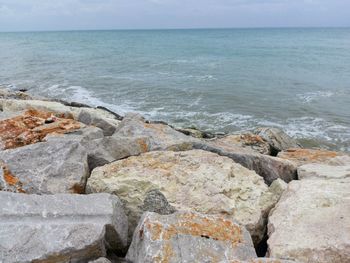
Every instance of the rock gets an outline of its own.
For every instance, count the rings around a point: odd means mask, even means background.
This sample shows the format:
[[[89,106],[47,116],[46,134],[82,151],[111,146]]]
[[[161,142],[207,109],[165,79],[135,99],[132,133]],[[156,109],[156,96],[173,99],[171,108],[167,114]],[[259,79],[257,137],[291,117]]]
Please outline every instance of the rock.
[[[231,262],[235,260],[248,260],[256,257],[255,251],[250,237],[248,231],[234,221],[225,218],[221,216],[206,215],[190,212],[180,212],[170,215],[159,215],[155,213],[146,212],[142,217],[135,231],[132,243],[130,247],[126,258],[135,263],[172,262]]]
[[[87,159],[87,154],[82,146],[78,142],[64,141],[38,143],[14,149],[0,151],[0,158],[2,170],[0,174],[0,190],[16,192],[23,192],[33,194],[75,193],[84,193],[87,178],[89,174]]]
[[[298,170],[298,176],[300,180],[303,179],[315,178],[334,179],[350,177],[350,162],[349,165],[335,166],[336,165],[314,164],[307,164],[299,167]]]
[[[268,252],[269,256],[279,258],[293,259],[301,262],[316,263],[324,263],[328,262],[337,263],[350,262],[350,179],[321,180],[319,179],[306,179],[304,180],[291,182],[276,206],[271,212],[269,217],[268,232],[269,237],[268,242],[269,247]]]
[[[244,263],[297,263],[296,261],[286,260],[270,258],[255,258],[257,259],[253,259],[247,262],[241,262]],[[239,263],[238,261],[237,263]]]
[[[248,228],[256,244],[264,237],[265,229],[264,221],[269,211],[279,198],[274,191],[270,191],[260,176],[227,158],[209,152],[198,150],[192,150],[183,152],[174,152],[170,151],[145,153],[139,156],[131,157],[94,169],[87,183],[87,192],[91,193],[104,192],[116,194],[124,203],[129,220],[130,235],[135,228],[143,211],[143,203],[151,190],[157,190],[162,193],[171,206],[178,210],[192,210],[206,214],[227,214]],[[163,208],[166,201],[161,201]]]
[[[246,148],[250,150],[252,150],[258,153],[263,154],[270,155],[270,145],[261,138],[260,136],[249,133],[245,133],[243,134],[233,135],[229,135],[219,139],[213,140],[213,144],[218,145],[234,145],[242,148]]]
[[[73,118],[73,113],[70,107],[68,107],[59,102],[39,100],[26,100],[6,99],[0,99],[0,106],[4,112],[20,112],[28,110],[33,110],[51,112],[57,117],[66,118]]]
[[[28,100],[33,98],[22,90],[18,91],[12,91],[8,89],[4,88],[3,89],[1,85],[0,87],[0,98],[3,99],[11,99],[24,100]]]
[[[111,263],[111,261],[106,258],[102,257],[95,260],[91,261],[88,262],[91,263]]]
[[[279,178],[287,182],[297,179],[297,169],[296,165],[292,162],[279,158],[260,154],[250,149],[241,147],[237,145],[229,142],[231,140],[225,140],[218,139],[218,140],[196,143],[198,142],[193,143],[193,148],[208,151],[219,154],[219,155],[229,157],[234,161],[249,169],[254,170],[258,174],[264,178],[265,182],[269,185],[275,180]]]
[[[175,130],[184,134],[188,136],[191,136],[195,138],[204,139],[210,139],[215,137],[216,136],[208,132],[201,131],[195,128],[175,128]]]
[[[147,193],[142,206],[139,208],[143,211],[145,211],[154,212],[163,215],[168,215],[173,213],[177,211],[176,210],[173,206],[171,206],[165,196],[158,190],[152,190]]]
[[[284,159],[289,160],[295,163],[299,166],[306,164],[313,163],[319,163],[321,164],[327,162],[336,157],[345,155],[345,153],[318,149],[289,149],[287,150],[279,153],[277,157]]]
[[[271,154],[275,156],[276,156],[278,152],[292,148],[296,148],[300,147],[296,140],[295,140],[281,130],[277,128],[262,127],[255,130],[254,131],[255,134],[258,135],[270,145],[271,149]]]
[[[43,141],[46,136],[53,133],[58,134],[62,134],[82,128],[82,124],[71,119],[59,118],[53,116],[51,112],[32,110],[26,110],[23,114],[7,119],[0,121],[0,150],[7,149],[11,149]]]
[[[86,108],[84,108],[80,109],[79,113],[76,119],[80,122],[85,123],[83,124],[95,126],[102,129],[104,133],[105,136],[111,136],[115,131],[117,126],[119,125],[120,121],[117,120],[113,118],[106,117],[101,113],[105,111],[103,111],[98,109]]]
[[[127,219],[123,211],[122,204],[116,197],[107,194],[85,195],[69,195],[65,194],[42,196],[0,192],[0,257],[5,263],[18,262],[84,262],[105,256],[107,249],[122,250],[126,247],[127,233]]]
[[[113,136],[121,138],[123,137],[136,142],[142,146],[144,152],[150,151],[165,150],[170,150],[181,151],[188,150],[192,149],[192,143],[199,140],[185,135],[179,132],[164,124],[146,123],[141,115],[132,113],[131,115],[130,113],[125,116],[123,120],[117,128]]]

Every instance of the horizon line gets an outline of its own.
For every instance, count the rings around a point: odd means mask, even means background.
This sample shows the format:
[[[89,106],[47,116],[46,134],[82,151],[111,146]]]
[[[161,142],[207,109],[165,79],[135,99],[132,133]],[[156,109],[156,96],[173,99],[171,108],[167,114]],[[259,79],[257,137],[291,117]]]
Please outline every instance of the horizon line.
[[[16,30],[4,31],[0,30],[0,33],[23,33],[58,32],[69,32],[92,31],[156,31],[187,30],[213,30],[244,29],[335,29],[340,28],[338,29],[350,28],[350,26],[265,26],[259,27],[202,27],[184,28],[178,27],[180,28],[126,28],[94,29],[61,29],[43,30],[39,29],[33,30]]]

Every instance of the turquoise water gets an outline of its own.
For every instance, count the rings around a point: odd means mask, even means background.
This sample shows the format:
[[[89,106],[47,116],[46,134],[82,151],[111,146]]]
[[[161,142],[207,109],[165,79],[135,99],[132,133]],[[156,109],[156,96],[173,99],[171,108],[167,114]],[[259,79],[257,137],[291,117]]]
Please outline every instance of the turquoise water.
[[[22,33],[0,33],[0,82],[12,88],[26,88],[37,94],[84,102],[94,105],[108,106],[117,112],[136,111],[151,119],[166,121],[176,126],[196,126],[204,130],[230,132],[251,129],[257,126],[277,126],[310,145],[319,144],[333,149],[350,150],[350,28],[338,29],[243,29],[197,30],[97,31]]]

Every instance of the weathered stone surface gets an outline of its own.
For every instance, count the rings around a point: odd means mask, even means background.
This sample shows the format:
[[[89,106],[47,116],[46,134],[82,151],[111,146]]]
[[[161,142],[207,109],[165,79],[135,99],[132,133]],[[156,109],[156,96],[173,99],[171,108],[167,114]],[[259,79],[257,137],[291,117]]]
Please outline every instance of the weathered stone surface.
[[[175,128],[175,130],[180,132],[188,136],[191,136],[195,138],[203,139],[207,139],[214,138],[215,136],[215,135],[208,132],[202,131],[195,128]]]
[[[89,174],[87,159],[87,155],[84,148],[78,142],[62,141],[57,141],[53,142],[46,142],[38,143],[14,149],[0,151],[0,158],[2,170],[0,174],[0,190],[40,194],[69,193],[83,193],[85,188],[87,178]]]
[[[298,176],[301,181],[301,179],[316,178],[333,179],[350,177],[350,162],[349,165],[343,165],[339,166],[335,165],[315,164],[307,164],[299,167],[298,170]]]
[[[286,260],[281,259],[267,258],[255,258],[257,259],[253,259],[247,262],[241,262],[244,263],[297,263],[296,261]],[[236,263],[235,261],[234,263]]]
[[[270,191],[260,176],[225,157],[201,150],[193,150],[182,152],[174,152],[170,151],[146,153],[136,157],[131,157],[94,169],[88,181],[87,192],[106,192],[115,194],[124,202],[128,214],[130,231],[134,230],[142,213],[143,202],[150,190],[159,190],[176,210],[192,210],[207,214],[227,214],[247,227],[251,233],[255,242],[259,242],[263,236],[265,231],[264,221],[270,209],[277,201],[279,197],[275,191]]]
[[[0,259],[7,263],[14,262],[86,262],[106,255],[106,249],[112,249],[121,250],[125,248],[127,237],[127,219],[123,211],[122,204],[117,197],[107,194],[85,195],[70,195],[64,194],[43,196],[19,194],[0,192]]]
[[[113,136],[120,137],[118,138],[125,137],[138,143],[143,148],[143,152],[151,151],[164,150],[173,150],[177,151],[188,150],[192,149],[192,143],[195,141],[200,141],[198,139],[185,135],[179,132],[164,124],[146,123],[141,115],[132,113],[126,115],[123,120],[117,128]]]
[[[59,118],[55,117],[51,112],[32,110],[26,110],[23,114],[7,119],[0,121],[0,149],[11,149],[35,143],[43,141],[46,136],[53,133],[58,134],[62,134],[79,129],[83,126],[78,122],[71,119]]]
[[[91,261],[88,262],[91,263],[111,263],[111,261],[106,258],[102,257],[95,260]]]
[[[171,206],[165,196],[158,190],[152,190],[147,193],[142,206],[140,207],[142,211],[145,211],[154,212],[158,214],[165,215],[171,214],[177,211],[176,210],[173,206]]]
[[[236,162],[249,169],[254,170],[258,174],[263,177],[266,183],[270,185],[273,181],[279,178],[287,182],[288,182],[297,178],[297,168],[295,164],[287,160],[260,154],[250,149],[241,147],[228,141],[218,139],[220,140],[215,140],[206,142],[194,143],[192,148],[200,149],[216,153],[222,156],[225,156],[230,158]]]
[[[346,153],[332,151],[317,149],[289,149],[287,150],[279,153],[277,157],[284,159],[289,160],[295,163],[299,166],[306,164],[313,163],[321,163],[329,162],[331,158],[332,159],[339,156],[344,156],[345,154]]]
[[[233,221],[221,216],[206,215],[190,212],[180,212],[170,215],[160,215],[148,212],[143,215],[133,237],[133,241],[130,247],[126,258],[136,263],[142,263],[165,262],[173,263],[184,262],[231,262],[235,260],[247,260],[256,257],[254,247],[248,232],[244,228]]]
[[[281,129],[269,127],[262,127],[255,130],[254,129],[254,133],[258,135],[264,140],[271,146],[271,153],[275,156],[278,152],[292,148],[298,148],[300,147],[295,139],[292,138],[283,131]]]
[[[316,263],[339,263],[350,262],[350,179],[337,179],[333,180],[313,179],[306,179],[304,180],[291,182],[278,203],[269,216],[268,235],[269,256],[279,258],[294,259],[301,262]]]
[[[23,100],[32,99],[32,97],[28,94],[24,92],[18,91],[12,91],[8,89],[4,88],[1,85],[0,87],[0,98],[3,99],[14,99]]]
[[[270,153],[270,145],[259,136],[251,133],[246,133],[242,134],[234,135],[230,135],[217,139],[212,142],[216,145],[223,145],[224,147],[228,145],[234,145],[240,147],[249,149],[259,153],[269,155]]]
[[[76,119],[80,122],[85,123],[83,124],[95,126],[103,130],[105,136],[111,136],[115,131],[117,126],[119,125],[120,121],[119,121],[115,119],[110,117],[111,114],[107,113],[104,111],[99,109],[87,108],[81,108],[78,114]]]

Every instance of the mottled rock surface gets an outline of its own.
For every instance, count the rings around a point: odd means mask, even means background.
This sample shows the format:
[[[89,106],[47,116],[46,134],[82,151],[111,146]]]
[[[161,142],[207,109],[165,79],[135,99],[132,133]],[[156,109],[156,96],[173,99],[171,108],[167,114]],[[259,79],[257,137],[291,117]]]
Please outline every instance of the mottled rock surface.
[[[191,209],[198,212],[208,214],[227,214],[247,227],[251,233],[255,242],[260,241],[265,231],[264,221],[270,208],[278,201],[279,194],[269,190],[263,179],[254,172],[247,169],[229,159],[210,152],[198,150],[193,150],[182,152],[174,152],[170,151],[146,153],[136,157],[131,157],[94,169],[88,181],[87,192],[106,192],[115,194],[122,200],[125,205],[129,220],[130,231],[134,230],[143,211],[142,205],[150,190],[159,190],[165,197],[171,206],[178,210],[187,210]]]
[[[321,180],[319,179],[306,179],[304,180],[291,182],[278,203],[269,216],[268,232],[269,236],[268,243],[269,248],[268,252],[271,257],[293,259],[301,262],[314,263],[339,263],[350,262],[350,179]]]
[[[44,196],[19,194],[0,192],[0,259],[7,263],[14,262],[86,262],[106,255],[106,249],[122,250],[126,247],[127,233],[127,219],[123,211],[121,202],[114,196],[106,194],[86,195],[69,195],[65,194]]]
[[[179,151],[188,150],[192,149],[192,143],[199,140],[195,138],[186,135],[173,129],[169,126],[164,124],[158,123],[148,123],[138,114],[131,113],[126,115],[117,128],[113,136],[120,138],[125,137],[138,143],[142,148],[144,152],[162,150],[172,150]]]
[[[165,262],[171,263],[186,262],[231,262],[235,260],[248,260],[256,256],[252,241],[247,230],[233,221],[220,216],[204,215],[188,212],[180,212],[170,215],[160,215],[148,212],[143,215],[133,237],[133,241],[130,247],[126,258],[135,263],[142,263]]]
[[[0,171],[0,190],[37,194],[72,193],[83,193],[85,189],[86,181],[89,174],[87,158],[87,154],[84,148],[78,142],[64,141],[55,141],[51,142],[43,142],[25,146],[19,148],[0,151],[0,164],[2,169]]]
[[[264,178],[265,182],[269,185],[275,180],[279,178],[287,182],[297,179],[297,168],[295,164],[287,160],[282,159],[257,153],[251,149],[241,147],[226,140],[222,140],[218,139],[212,141],[196,143],[193,144],[193,148],[200,149],[208,151],[219,154],[219,155],[229,157],[234,161],[251,170],[253,170],[258,174]]]
[[[254,130],[254,133],[258,135],[271,146],[271,154],[276,155],[278,152],[292,148],[298,148],[300,147],[295,139],[292,138],[283,131],[281,129],[268,127],[262,127]]]

